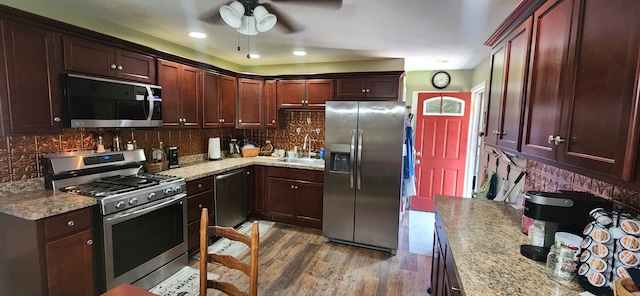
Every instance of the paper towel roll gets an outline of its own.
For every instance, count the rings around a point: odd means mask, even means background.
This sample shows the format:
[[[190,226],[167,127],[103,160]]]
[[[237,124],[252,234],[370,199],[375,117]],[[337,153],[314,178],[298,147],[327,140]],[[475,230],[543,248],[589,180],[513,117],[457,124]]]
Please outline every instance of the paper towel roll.
[[[216,160],[221,159],[220,138],[218,137],[214,137],[216,138],[209,138],[208,145],[208,158],[211,160]]]

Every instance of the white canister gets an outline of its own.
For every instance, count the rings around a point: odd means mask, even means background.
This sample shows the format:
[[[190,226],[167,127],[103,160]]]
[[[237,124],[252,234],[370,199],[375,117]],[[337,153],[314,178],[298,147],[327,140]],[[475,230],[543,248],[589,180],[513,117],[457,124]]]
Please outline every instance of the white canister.
[[[216,160],[221,159],[220,137],[216,137],[214,138],[209,138],[208,145],[208,158],[211,160]]]

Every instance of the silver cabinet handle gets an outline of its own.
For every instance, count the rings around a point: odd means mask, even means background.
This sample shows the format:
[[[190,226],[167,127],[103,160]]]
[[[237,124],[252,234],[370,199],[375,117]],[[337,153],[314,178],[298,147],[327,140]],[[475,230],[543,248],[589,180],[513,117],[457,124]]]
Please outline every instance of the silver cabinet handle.
[[[275,120],[276,119],[272,120],[272,123],[275,124]]]
[[[248,175],[252,174],[248,171],[245,173]]]
[[[93,246],[93,239],[92,241],[91,239],[87,241],[86,244],[91,246],[92,244]]]
[[[365,93],[367,91],[364,89],[362,89],[362,93]]]
[[[202,209],[202,207],[203,207],[201,203],[200,205],[199,203],[198,208]]]
[[[70,228],[71,227],[75,226],[75,222],[72,220],[71,220],[67,222],[67,224]]]
[[[554,142],[554,137],[553,135],[549,135],[548,138],[548,144],[552,144],[553,140]]]
[[[237,122],[242,123],[242,120],[240,119],[237,120],[239,121]]]
[[[119,66],[117,66],[118,71],[119,70],[123,70],[123,68],[120,64]]]
[[[370,91],[370,89],[366,89],[366,93],[369,93]]]
[[[461,289],[457,287],[452,286],[451,289],[452,291],[459,292],[461,291]]]
[[[559,135],[554,137],[553,135],[549,135],[548,140],[548,144],[552,144],[552,142],[557,146],[558,146],[562,143],[565,142],[565,139],[561,138]]]
[[[61,118],[57,116],[53,118],[54,122],[61,122]]]
[[[291,184],[291,189],[295,189],[293,184],[292,186]]]
[[[203,184],[202,186],[202,183],[199,183],[198,186],[198,188],[202,188]]]
[[[226,122],[225,121],[224,117],[222,120],[222,123]]]
[[[111,69],[115,69],[118,67],[114,64],[111,64],[110,67]]]

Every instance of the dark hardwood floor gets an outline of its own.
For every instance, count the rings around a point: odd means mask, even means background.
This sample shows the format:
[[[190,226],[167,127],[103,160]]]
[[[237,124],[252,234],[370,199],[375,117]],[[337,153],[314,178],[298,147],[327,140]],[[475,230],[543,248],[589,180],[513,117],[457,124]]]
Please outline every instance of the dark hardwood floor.
[[[431,257],[409,254],[408,223],[406,212],[401,226],[399,248],[395,256],[387,252],[335,243],[324,243],[321,231],[278,223],[261,238],[258,293],[262,295],[325,295],[329,296],[346,295],[428,295],[427,290],[430,284]],[[222,276],[222,279],[233,283],[242,289],[248,289],[248,279],[242,273],[209,263],[209,271]],[[214,290],[209,290],[207,296],[225,295]],[[248,262],[248,251],[238,257]],[[193,260],[189,264],[198,269],[198,261]]]

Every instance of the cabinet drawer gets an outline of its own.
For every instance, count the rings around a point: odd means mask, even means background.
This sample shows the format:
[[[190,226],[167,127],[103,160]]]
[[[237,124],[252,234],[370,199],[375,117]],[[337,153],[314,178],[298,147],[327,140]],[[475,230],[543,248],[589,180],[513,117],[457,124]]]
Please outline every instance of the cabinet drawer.
[[[46,240],[77,231],[81,229],[86,228],[91,226],[91,214],[90,209],[83,209],[58,216],[44,220],[44,231]]]
[[[210,215],[213,213],[213,191],[208,192],[201,193],[194,196],[189,197],[187,201],[187,212],[188,222],[191,222],[200,218],[202,208],[207,208]]]
[[[276,177],[288,179],[301,180],[311,181],[316,182],[323,183],[324,179],[324,172],[318,171],[314,171],[298,169],[282,168],[272,167],[268,167],[267,173],[269,177]]]
[[[203,178],[187,182],[187,194],[190,195],[194,195],[208,190],[212,190],[213,184],[213,177],[205,177],[207,178]]]

